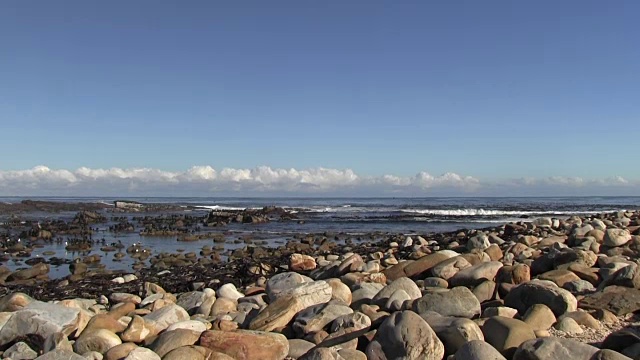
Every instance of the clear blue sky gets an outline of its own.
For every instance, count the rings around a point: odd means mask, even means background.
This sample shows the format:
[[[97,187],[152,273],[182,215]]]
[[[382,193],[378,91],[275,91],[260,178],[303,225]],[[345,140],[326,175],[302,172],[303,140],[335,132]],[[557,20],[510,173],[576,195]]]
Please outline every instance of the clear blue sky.
[[[637,162],[640,128],[640,1],[231,1],[14,1],[0,2],[0,170],[20,170],[42,165],[60,169],[149,167],[178,172],[195,165],[242,168],[264,165],[279,168],[350,168],[360,174],[408,176],[424,170],[434,174],[453,172],[488,180],[519,177],[573,176],[600,178],[617,175],[633,179],[640,178]]]

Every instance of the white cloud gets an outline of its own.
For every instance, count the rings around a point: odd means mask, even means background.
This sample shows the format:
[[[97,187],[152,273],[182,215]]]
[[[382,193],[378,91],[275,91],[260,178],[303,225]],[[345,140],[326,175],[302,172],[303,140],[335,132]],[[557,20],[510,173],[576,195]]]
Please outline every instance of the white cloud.
[[[526,178],[514,179],[508,182],[505,182],[505,185],[514,186],[537,186],[560,187],[573,187],[575,188],[597,186],[601,187],[620,186],[633,185],[631,182],[620,176],[615,176],[599,179],[586,179],[579,177],[550,176],[550,177],[535,179],[537,178]]]
[[[379,176],[360,175],[349,169],[314,168],[310,169],[282,169],[262,166],[251,169],[224,168],[217,170],[210,166],[194,166],[182,172],[173,172],[150,168],[122,168],[96,169],[82,167],[75,170],[51,169],[44,165],[25,170],[0,171],[0,196],[66,195],[87,196],[111,195],[201,196],[317,195],[362,196],[392,196],[491,195],[558,195],[569,194],[600,195],[604,192],[626,191],[628,195],[638,191],[640,184],[617,176],[600,179],[585,179],[578,177],[523,178],[490,183],[485,183],[474,177],[448,173],[436,176],[423,171],[413,176],[399,176],[390,174]]]
[[[402,177],[387,175],[378,177],[360,176],[350,169],[315,168],[311,169],[281,169],[262,166],[251,169],[224,168],[218,171],[210,166],[195,166],[183,172],[174,172],[148,168],[126,168],[94,169],[82,167],[74,171],[51,169],[45,166],[38,166],[31,169],[15,171],[0,171],[0,195],[27,195],[76,194],[80,195],[129,194],[133,193],[162,195],[164,191],[170,191],[172,195],[188,194],[221,195],[267,194],[271,193],[286,194],[319,194],[346,191],[369,191],[373,193],[400,190],[413,191],[443,188],[456,188],[461,189],[472,188],[480,182],[472,177],[449,173],[439,176],[434,176],[422,171],[413,177]]]

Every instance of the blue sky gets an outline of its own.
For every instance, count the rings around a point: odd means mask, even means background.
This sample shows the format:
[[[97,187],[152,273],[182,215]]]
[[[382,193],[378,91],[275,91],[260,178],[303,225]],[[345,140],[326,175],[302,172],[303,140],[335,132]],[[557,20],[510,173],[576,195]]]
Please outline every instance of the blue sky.
[[[37,192],[47,183],[35,182],[24,190],[13,184],[44,169],[69,172],[78,179],[78,169],[123,169],[119,179],[133,169],[144,168],[175,174],[187,173],[193,166],[211,166],[217,179],[224,168],[252,170],[251,182],[262,167],[302,171],[317,169],[351,170],[360,178],[381,179],[386,175],[415,180],[422,171],[447,181],[441,174],[452,173],[494,186],[507,183],[553,187],[578,179],[584,184],[609,184],[609,179],[624,179],[623,193],[639,195],[640,169],[634,165],[640,132],[640,22],[640,3],[633,1],[546,1],[526,2],[504,1],[249,1],[245,2],[87,1],[7,1],[0,3],[0,129],[0,193]]]

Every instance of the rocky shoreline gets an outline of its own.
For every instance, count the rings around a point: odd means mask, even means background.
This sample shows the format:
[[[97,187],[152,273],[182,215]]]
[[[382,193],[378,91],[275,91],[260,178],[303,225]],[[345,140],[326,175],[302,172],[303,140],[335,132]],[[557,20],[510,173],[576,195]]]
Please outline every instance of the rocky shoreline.
[[[640,246],[640,212],[629,211],[563,219],[543,218],[484,229],[418,236],[387,235],[383,240],[338,245],[329,238],[318,242],[301,236],[277,248],[246,247],[224,262],[203,251],[199,254],[166,254],[134,272],[92,272],[81,262],[71,264],[71,275],[61,279],[47,280],[48,264],[36,263],[31,268],[3,274],[4,284],[0,289],[0,348],[4,358],[21,359],[434,359],[640,359],[640,334],[635,313],[640,310],[640,275],[638,265]],[[235,214],[234,221],[246,222]]]

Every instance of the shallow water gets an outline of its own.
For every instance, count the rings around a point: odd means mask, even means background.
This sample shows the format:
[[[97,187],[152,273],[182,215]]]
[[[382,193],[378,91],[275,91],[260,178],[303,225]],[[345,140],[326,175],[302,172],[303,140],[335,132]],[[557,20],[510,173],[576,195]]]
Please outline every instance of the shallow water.
[[[529,221],[539,216],[566,217],[576,214],[586,214],[640,208],[640,197],[571,197],[567,198],[362,198],[137,198],[131,199],[145,203],[169,203],[181,205],[200,206],[200,210],[184,211],[195,216],[205,216],[209,210],[256,208],[273,205],[286,208],[301,220],[275,221],[263,224],[230,224],[224,227],[204,228],[203,231],[225,233],[226,243],[218,244],[209,239],[190,242],[179,242],[175,236],[167,237],[140,236],[138,226],[135,232],[114,234],[106,230],[111,223],[92,225],[98,229],[93,235],[93,240],[102,240],[108,245],[119,241],[126,247],[138,243],[152,251],[153,255],[163,252],[174,253],[180,250],[198,253],[205,246],[224,245],[225,251],[248,246],[244,242],[234,243],[234,241],[246,237],[256,240],[265,240],[267,246],[276,246],[284,243],[296,234],[343,234],[341,238],[349,237],[356,240],[360,234],[370,234],[375,232],[399,234],[422,234],[488,227],[512,221]],[[101,244],[94,245],[93,250],[82,254],[65,250],[64,242],[59,244],[54,242],[33,250],[32,257],[44,257],[44,251],[53,251],[56,257],[69,260],[96,253],[102,256],[101,263],[114,270],[130,270],[134,260],[128,256],[119,261],[114,261],[114,253],[100,251]],[[71,220],[76,212],[18,214],[22,220],[62,219]],[[37,200],[73,202],[96,202],[113,203],[113,198],[38,198]],[[68,275],[68,265],[51,266],[50,277],[55,278]],[[4,264],[13,270],[26,266],[23,259],[12,259]],[[0,200],[6,202],[19,202],[26,198],[6,197]],[[112,215],[132,217],[141,213],[113,214],[105,213],[108,218]],[[0,218],[0,223],[9,219],[6,214]]]

